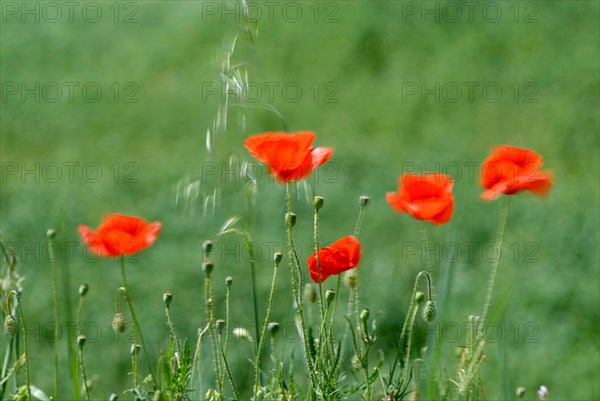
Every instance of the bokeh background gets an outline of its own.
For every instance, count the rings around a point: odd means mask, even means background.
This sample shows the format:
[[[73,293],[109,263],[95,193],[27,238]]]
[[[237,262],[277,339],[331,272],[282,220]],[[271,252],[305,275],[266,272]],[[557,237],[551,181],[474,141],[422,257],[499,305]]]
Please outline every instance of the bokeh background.
[[[240,216],[239,227],[249,227],[260,252],[257,263],[259,302],[264,306],[272,268],[271,253],[284,245],[284,190],[254,164],[255,185],[239,170],[250,159],[242,144],[246,136],[268,130],[312,130],[318,133],[317,144],[336,148],[333,159],[297,190],[298,240],[304,258],[311,252],[311,208],[308,200],[314,192],[325,197],[320,237],[325,244],[353,232],[360,194],[372,197],[362,235],[362,303],[378,315],[379,347],[390,357],[406,312],[414,277],[424,267],[418,252],[420,222],[395,214],[384,201],[385,192],[394,190],[400,173],[441,170],[455,176],[456,211],[450,224],[430,228],[435,258],[433,276],[451,281],[441,327],[444,365],[450,377],[456,376],[456,348],[464,343],[466,316],[481,312],[490,264],[489,245],[494,239],[500,203],[479,200],[478,166],[495,143],[537,149],[555,175],[555,187],[545,201],[526,194],[513,197],[492,318],[499,332],[491,332],[483,378],[488,399],[513,399],[516,386],[526,386],[530,398],[542,383],[556,400],[599,400],[599,108],[599,7],[596,1],[453,3],[383,1],[250,3],[252,21],[244,24],[239,3],[187,1],[77,2],[72,11],[61,3],[33,2],[25,3],[3,1],[1,31],[2,117],[0,121],[2,169],[1,216],[2,241],[12,244],[19,258],[19,271],[25,278],[24,306],[31,330],[32,384],[52,393],[51,289],[45,230],[56,227],[62,244],[60,298],[73,309],[80,283],[90,284],[84,314],[89,340],[86,350],[88,375],[94,379],[93,394],[100,399],[130,387],[128,338],[116,337],[109,328],[120,278],[117,262],[92,258],[79,244],[77,225],[97,226],[104,212],[120,212],[163,222],[163,232],[155,245],[129,261],[128,273],[134,301],[154,358],[169,345],[161,297],[165,290],[174,292],[173,318],[181,335],[193,340],[203,321],[201,247],[204,239],[216,240],[215,269],[219,315],[223,315],[224,276],[234,276],[232,323],[248,327],[252,323],[248,256],[239,237],[215,237],[220,227],[229,217]],[[246,98],[228,97],[227,128],[213,129],[215,117],[225,98],[222,71],[239,70],[251,89]],[[285,324],[292,321],[288,270],[281,269],[273,318]],[[239,381],[250,380],[250,346],[240,341],[232,346],[233,369]],[[61,337],[61,392],[69,394],[66,325]],[[278,346],[287,359],[298,345],[291,329]],[[417,339],[422,347],[430,327],[420,324]],[[63,307],[61,321],[74,322],[68,307]],[[226,54],[237,35],[237,42],[228,67]],[[207,152],[206,130],[213,132],[211,153]],[[209,354],[205,354],[206,381],[211,377]]]

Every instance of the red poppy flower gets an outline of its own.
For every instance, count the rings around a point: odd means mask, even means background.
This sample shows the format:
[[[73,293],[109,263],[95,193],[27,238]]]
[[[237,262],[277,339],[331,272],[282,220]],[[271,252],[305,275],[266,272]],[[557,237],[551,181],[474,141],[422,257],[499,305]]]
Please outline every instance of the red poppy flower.
[[[452,215],[454,204],[454,200],[452,192],[453,183],[451,177],[448,175],[437,173],[420,176],[408,174],[403,174],[399,180],[399,189],[397,193],[393,192],[386,193],[386,200],[390,206],[400,213],[406,212],[416,219],[429,221],[434,224],[442,224],[448,222]]]
[[[331,275],[336,275],[353,268],[359,264],[361,253],[361,246],[358,240],[353,236],[346,236],[326,247],[319,249],[319,263],[317,264],[316,251],[308,258],[307,262],[312,280],[317,283],[322,282]]]
[[[100,256],[113,256],[128,255],[136,253],[152,245],[155,241],[161,229],[161,222],[146,223],[145,219],[117,214],[109,214],[103,220],[101,224],[96,231],[87,226],[83,225],[79,225],[79,232],[83,240],[91,251]]]
[[[501,145],[494,148],[492,152],[482,164],[481,177],[481,183],[483,187],[487,189],[481,196],[483,199],[490,200],[498,198],[501,194],[510,195],[526,190],[530,191],[539,196],[545,196],[551,188],[553,184],[551,172],[539,171],[543,163],[543,159],[541,155],[531,150],[513,147],[505,145]]]
[[[314,132],[307,131],[289,134],[282,132],[267,132],[247,138],[244,143],[252,156],[268,166],[269,171],[279,182],[284,183],[301,180],[309,175],[317,168],[323,164],[330,158],[333,153],[333,149],[325,147],[320,147],[314,148],[311,146],[316,136]]]

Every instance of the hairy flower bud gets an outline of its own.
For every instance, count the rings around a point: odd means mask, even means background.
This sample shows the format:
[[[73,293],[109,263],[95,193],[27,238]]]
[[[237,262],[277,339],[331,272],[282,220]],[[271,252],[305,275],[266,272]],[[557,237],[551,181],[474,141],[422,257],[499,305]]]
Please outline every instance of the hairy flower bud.
[[[325,298],[327,303],[330,304],[335,298],[335,294],[336,296],[335,290],[331,289],[328,289],[325,294]]]
[[[425,294],[423,292],[418,291],[415,295],[415,300],[419,305],[425,298]]]
[[[81,297],[85,297],[88,291],[89,291],[89,287],[87,283],[82,283],[84,284],[81,284],[78,291],[80,296]]]
[[[210,260],[205,260],[202,264],[202,269],[204,273],[208,276],[212,273],[213,269],[214,266],[212,261]]]
[[[9,334],[14,336],[18,331],[19,327],[19,325],[17,321],[11,314],[7,314],[4,321],[4,330]]]
[[[358,281],[358,273],[357,269],[352,269],[347,271],[346,271],[343,276],[343,281],[345,285],[349,288],[353,289],[357,287]]]
[[[422,315],[424,320],[428,322],[432,322],[435,319],[436,315],[436,308],[434,302],[430,300],[428,301],[427,301],[423,309],[423,311]]]
[[[113,316],[112,323],[112,327],[115,332],[122,333],[124,332],[126,327],[126,322],[127,324],[125,317],[122,313],[118,312]]]
[[[275,336],[279,330],[280,326],[279,323],[275,322],[269,322],[268,325],[268,332],[269,332],[271,336]]]
[[[315,210],[320,210],[324,205],[324,198],[320,196],[315,196],[313,201],[313,205]]]
[[[213,248],[213,241],[207,240],[206,239],[203,243],[203,251],[206,257],[210,254]]]
[[[314,303],[317,299],[317,292],[315,288],[312,284],[308,283],[306,283],[304,289],[304,298],[306,302],[310,303]]]
[[[281,252],[278,252],[274,253],[274,262],[277,266],[278,265],[281,263],[283,256]]]
[[[172,301],[173,296],[171,292],[168,291],[163,293],[163,301],[166,307],[168,308],[170,305]]]
[[[296,222],[296,214],[292,212],[287,212],[285,215],[285,219],[286,225],[294,226]]]

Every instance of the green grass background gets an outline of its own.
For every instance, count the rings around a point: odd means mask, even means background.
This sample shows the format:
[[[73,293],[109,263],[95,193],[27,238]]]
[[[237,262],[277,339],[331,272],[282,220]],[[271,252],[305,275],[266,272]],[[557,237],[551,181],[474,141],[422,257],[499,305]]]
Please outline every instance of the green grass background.
[[[485,245],[493,241],[500,203],[480,201],[478,179],[468,177],[467,163],[480,163],[495,143],[537,149],[554,172],[556,184],[546,201],[527,195],[514,196],[505,238],[507,246],[517,243],[518,257],[509,248],[501,263],[494,319],[504,325],[501,340],[488,345],[483,380],[489,400],[513,397],[515,386],[526,386],[530,396],[544,383],[555,400],[594,400],[599,398],[599,166],[598,127],[599,7],[596,1],[496,2],[503,15],[496,24],[483,17],[480,5],[470,22],[465,7],[460,21],[453,23],[450,11],[422,17],[423,9],[441,2],[321,2],[316,23],[313,2],[299,2],[303,15],[295,24],[285,19],[280,3],[270,20],[264,6],[254,53],[234,16],[207,15],[206,3],[197,1],[137,2],[136,23],[114,23],[111,3],[99,2],[104,15],[97,24],[86,22],[76,10],[74,22],[36,22],[5,14],[1,27],[1,65],[2,83],[97,82],[104,91],[99,103],[87,103],[77,91],[73,103],[64,96],[56,103],[15,95],[2,100],[1,136],[3,172],[9,163],[44,166],[52,162],[98,163],[103,175],[96,183],[82,177],[78,166],[72,184],[64,174],[57,184],[18,175],[2,176],[1,223],[3,241],[15,243],[25,278],[24,308],[31,327],[52,322],[50,268],[44,249],[46,228],[57,227],[62,241],[76,243],[78,224],[97,226],[104,212],[121,212],[163,222],[163,231],[155,246],[139,255],[128,268],[132,293],[153,355],[167,346],[168,331],[163,318],[162,291],[174,292],[173,317],[181,334],[192,339],[203,320],[201,242],[214,237],[219,227],[229,216],[240,215],[242,227],[253,213],[253,236],[263,249],[257,268],[261,306],[265,304],[272,267],[265,243],[276,242],[279,251],[283,243],[284,190],[262,175],[257,184],[254,213],[248,212],[246,180],[203,176],[206,165],[205,132],[211,125],[220,100],[218,96],[203,96],[203,85],[218,81],[224,51],[235,34],[241,34],[233,62],[246,63],[251,82],[296,83],[304,90],[298,102],[290,102],[276,89],[272,103],[283,115],[290,131],[310,129],[318,133],[317,144],[334,147],[335,155],[308,187],[326,198],[320,233],[325,244],[352,232],[358,209],[357,196],[368,193],[372,198],[361,239],[364,249],[361,267],[363,304],[378,314],[379,345],[389,355],[400,330],[416,273],[423,268],[418,256],[406,255],[402,248],[419,241],[420,223],[394,213],[385,202],[385,192],[395,190],[397,177],[412,163],[431,170],[457,163],[463,168],[455,183],[456,211],[450,224],[430,228],[431,240],[442,248],[447,240],[462,244],[462,257],[452,264],[436,263],[434,277],[449,271],[453,277],[445,321],[463,325],[468,315],[481,312],[490,264],[481,254]],[[73,259],[62,255],[60,269],[68,268],[68,286],[59,296],[75,300],[79,283],[90,284],[83,320],[103,331],[86,346],[87,374],[95,379],[93,394],[102,398],[130,387],[128,346],[108,329],[114,309],[114,292],[120,284],[119,268],[114,260],[88,261],[77,245]],[[233,275],[233,320],[241,325],[251,323],[249,268],[238,237],[221,238],[214,266],[222,317],[224,276]],[[247,127],[241,126],[242,106],[231,106],[227,132],[218,137],[211,161],[251,160],[241,143],[247,135],[283,128],[275,114],[259,107],[246,109]],[[504,90],[499,102],[486,101],[478,89],[472,102],[464,95],[456,102],[402,95],[407,81],[428,85],[471,82],[496,82]],[[41,336],[31,344],[32,383],[52,393],[52,344]],[[298,239],[305,258],[311,251],[311,208],[302,195],[297,202]],[[199,179],[199,194],[218,186],[220,193],[215,215],[203,215],[201,198],[185,197],[181,188]],[[274,318],[284,323],[291,320],[288,271],[281,269]],[[242,384],[251,380],[248,343],[232,345],[233,369]],[[139,88],[138,103],[114,102],[109,85],[133,81]],[[454,349],[465,341],[448,332],[444,346],[444,364],[452,378],[456,375]],[[515,102],[511,84],[537,84],[536,103],[524,103],[526,91]],[[65,340],[62,336],[61,392],[70,398]],[[123,182],[127,162],[135,163],[137,183]],[[327,82],[336,85],[335,103],[323,102]],[[279,343],[286,358],[297,344],[291,339]],[[464,242],[476,242],[474,258],[468,258]],[[316,102],[310,88],[316,81],[322,91]],[[427,328],[421,324],[418,338],[422,346]],[[418,15],[407,14],[406,4],[416,5]],[[254,107],[269,104],[265,91]],[[333,11],[336,22],[324,23],[325,16]],[[117,183],[110,166],[120,165]],[[208,378],[211,370],[207,353],[204,364]],[[529,250],[536,250],[532,260],[525,259]],[[533,11],[535,21],[523,21]],[[520,9],[517,23],[513,7]]]

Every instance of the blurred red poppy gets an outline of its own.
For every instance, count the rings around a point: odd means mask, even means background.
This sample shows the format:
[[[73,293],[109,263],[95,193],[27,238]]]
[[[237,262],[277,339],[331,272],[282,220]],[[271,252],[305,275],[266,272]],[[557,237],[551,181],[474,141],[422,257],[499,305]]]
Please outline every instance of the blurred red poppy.
[[[144,219],[117,214],[108,214],[103,220],[100,226],[95,231],[89,227],[84,225],[79,225],[79,232],[83,240],[91,251],[102,257],[113,256],[128,255],[136,253],[152,245],[155,241],[161,230],[161,222],[148,223]]]
[[[398,192],[387,192],[386,199],[390,206],[400,213],[407,213],[416,219],[425,220],[434,224],[442,224],[448,222],[452,215],[454,204],[454,200],[452,192],[453,183],[451,177],[447,175],[438,173],[434,173],[421,176],[408,174],[403,174],[399,180],[399,188]]]
[[[309,131],[304,131],[290,134],[282,132],[267,132],[247,138],[244,143],[251,155],[258,160],[268,166],[269,171],[279,182],[284,183],[301,180],[309,175],[317,168],[323,164],[330,158],[334,151],[331,148],[321,147],[314,148],[311,146],[317,134]]]
[[[530,191],[539,196],[545,196],[549,191],[553,184],[551,172],[539,170],[543,164],[543,157],[535,151],[503,145],[494,147],[492,152],[485,160],[482,165],[481,176],[481,183],[483,187],[487,189],[481,196],[483,199],[490,200],[497,199],[501,194],[510,195],[526,190]]]
[[[326,247],[319,249],[319,264],[317,261],[316,252],[311,255],[307,261],[311,278],[314,282],[318,283],[322,282],[331,275],[336,275],[353,268],[359,264],[361,253],[361,246],[358,240],[353,236],[346,236]]]

